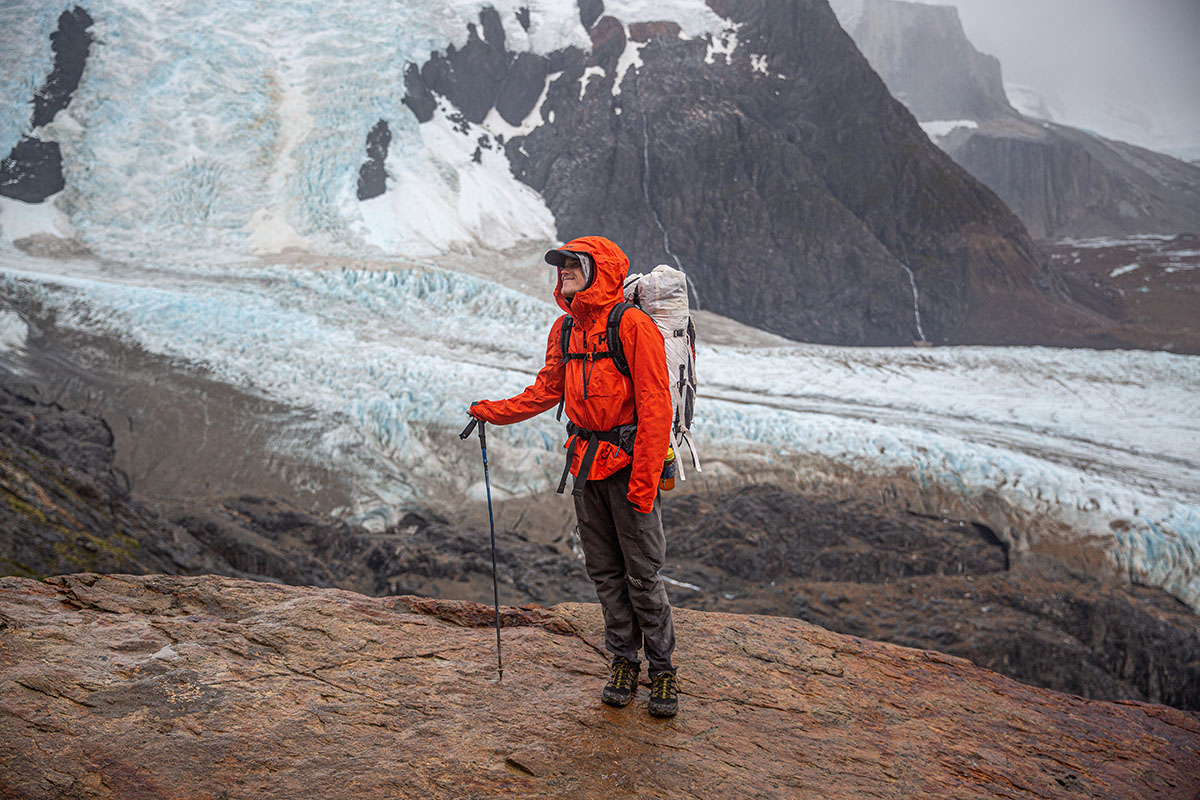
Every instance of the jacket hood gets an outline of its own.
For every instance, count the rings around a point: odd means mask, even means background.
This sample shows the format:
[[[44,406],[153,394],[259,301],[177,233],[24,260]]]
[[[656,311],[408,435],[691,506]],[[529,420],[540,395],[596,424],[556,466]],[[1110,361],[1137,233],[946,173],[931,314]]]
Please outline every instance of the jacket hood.
[[[556,301],[563,310],[583,322],[607,310],[612,304],[624,301],[623,284],[629,268],[629,258],[615,243],[603,237],[588,236],[574,239],[563,245],[559,250],[587,253],[592,259],[594,271],[591,281],[585,288],[579,290],[569,302],[561,293],[561,271],[558,276],[554,293]]]

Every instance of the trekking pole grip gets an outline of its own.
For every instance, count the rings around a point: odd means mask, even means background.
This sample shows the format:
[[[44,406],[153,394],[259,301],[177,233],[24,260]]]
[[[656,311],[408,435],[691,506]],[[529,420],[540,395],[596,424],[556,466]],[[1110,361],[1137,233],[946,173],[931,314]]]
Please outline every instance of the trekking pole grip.
[[[470,436],[477,424],[483,425],[481,422],[473,417],[464,430],[459,435],[459,439],[464,440]],[[482,426],[481,428],[481,436],[482,434]]]

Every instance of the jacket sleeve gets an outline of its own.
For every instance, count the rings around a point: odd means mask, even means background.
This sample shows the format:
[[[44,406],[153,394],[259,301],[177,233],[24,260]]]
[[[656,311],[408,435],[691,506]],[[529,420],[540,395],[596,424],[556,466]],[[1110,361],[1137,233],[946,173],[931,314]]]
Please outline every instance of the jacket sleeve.
[[[622,320],[622,344],[631,373],[637,417],[637,428],[628,493],[629,502],[643,513],[651,513],[656,496],[663,464],[669,444],[673,413],[663,338],[657,326],[646,314],[640,313],[626,313]]]
[[[470,414],[491,424],[508,424],[520,422],[556,406],[562,397],[565,378],[565,366],[561,357],[560,332],[565,316],[559,318],[551,330],[547,344],[545,364],[538,373],[534,384],[525,388],[521,393],[509,399],[497,401],[479,401],[470,407]]]

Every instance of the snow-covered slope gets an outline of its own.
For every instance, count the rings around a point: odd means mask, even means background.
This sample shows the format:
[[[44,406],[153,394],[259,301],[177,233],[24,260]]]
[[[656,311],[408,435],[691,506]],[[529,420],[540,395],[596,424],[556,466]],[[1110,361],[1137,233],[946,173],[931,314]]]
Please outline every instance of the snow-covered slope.
[[[473,0],[335,4],[316,13],[305,3],[264,3],[248,0],[198,6],[123,0],[89,4],[95,40],[83,78],[68,106],[36,135],[60,144],[67,189],[52,202],[71,219],[78,236],[97,253],[118,258],[154,256],[167,261],[182,250],[203,248],[226,255],[279,252],[290,247],[325,253],[356,254],[382,247],[391,256],[424,257],[436,252],[508,246],[527,239],[554,238],[553,218],[538,194],[514,178],[501,151],[484,150],[478,163],[472,160],[479,134],[444,125],[422,126],[402,103],[405,66],[425,61],[433,51],[466,43],[469,26],[478,25],[481,4]],[[0,11],[0,87],[8,100],[0,115],[0,154],[7,154],[29,128],[32,98],[54,67],[50,38],[61,14],[76,2],[7,3]],[[544,53],[574,45],[586,51],[592,47],[575,2],[494,0],[507,40],[523,52]],[[607,2],[607,13],[678,21],[685,36],[721,31],[725,23],[702,4],[671,0],[651,4],[636,0]],[[382,118],[390,122],[391,143],[386,166],[393,185],[387,196],[361,203],[356,196],[357,173],[365,158],[367,132]],[[528,30],[519,22],[521,8],[533,9]]]

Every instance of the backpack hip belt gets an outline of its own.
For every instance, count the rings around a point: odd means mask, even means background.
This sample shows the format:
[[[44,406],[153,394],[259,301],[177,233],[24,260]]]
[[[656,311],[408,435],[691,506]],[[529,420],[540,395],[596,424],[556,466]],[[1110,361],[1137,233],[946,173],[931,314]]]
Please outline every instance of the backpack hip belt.
[[[563,493],[577,446],[581,439],[587,442],[583,458],[573,486],[572,496],[581,496],[587,483],[590,470],[601,442],[607,442],[632,455],[637,426],[636,422],[616,427],[606,431],[592,431],[581,428],[572,422],[567,422],[567,432],[572,437],[566,456],[566,463],[556,493]]]

